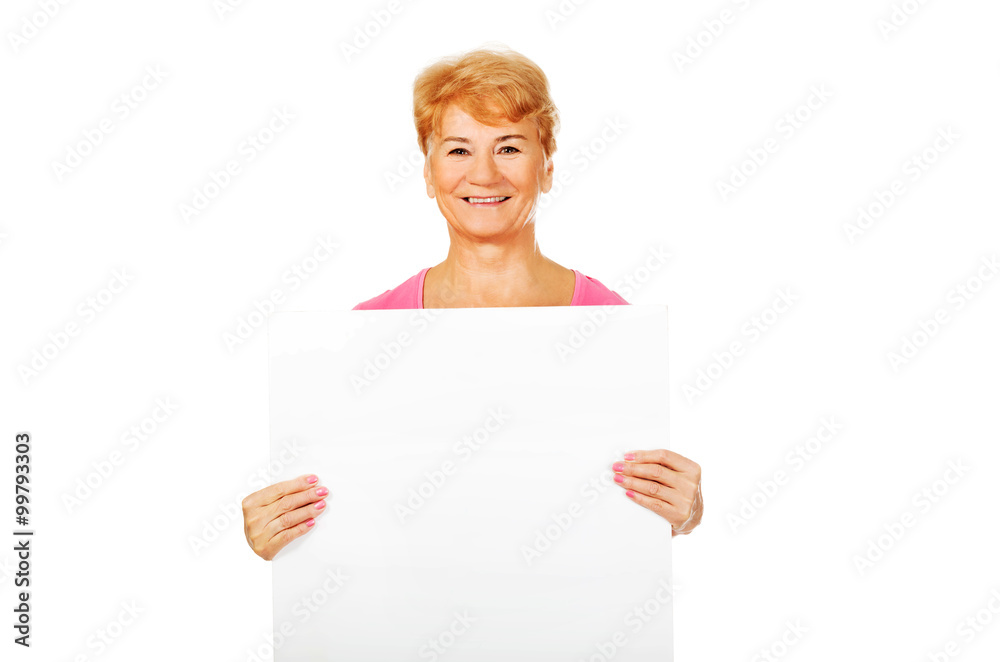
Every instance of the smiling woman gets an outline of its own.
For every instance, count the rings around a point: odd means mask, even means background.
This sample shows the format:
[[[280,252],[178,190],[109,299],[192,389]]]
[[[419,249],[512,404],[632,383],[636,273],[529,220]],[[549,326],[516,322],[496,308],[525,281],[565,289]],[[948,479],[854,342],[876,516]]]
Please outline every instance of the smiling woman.
[[[423,171],[427,195],[435,200],[447,223],[451,247],[441,263],[424,269],[396,287],[355,306],[355,310],[373,309],[627,305],[623,298],[594,279],[556,263],[542,254],[535,239],[535,219],[540,197],[552,187],[559,116],[543,71],[527,57],[509,50],[481,49],[435,62],[416,77],[414,85],[414,117],[418,142],[425,159]],[[626,496],[670,522],[674,535],[690,533],[701,521],[700,466],[676,452],[660,449],[629,452],[611,467]],[[276,484],[249,495],[243,502],[246,538],[256,553],[268,561],[291,540],[308,532],[323,509],[328,491],[312,474]]]
[[[528,58],[514,51],[481,49],[440,60],[427,68],[415,79],[413,112],[418,144],[425,157],[424,172],[427,195],[435,200],[448,225],[450,248],[446,260],[415,275],[400,285],[358,305],[354,309],[535,306],[628,304],[622,297],[596,280],[560,265],[543,255],[536,243],[534,224],[540,197],[552,187],[559,117],[544,72]]]

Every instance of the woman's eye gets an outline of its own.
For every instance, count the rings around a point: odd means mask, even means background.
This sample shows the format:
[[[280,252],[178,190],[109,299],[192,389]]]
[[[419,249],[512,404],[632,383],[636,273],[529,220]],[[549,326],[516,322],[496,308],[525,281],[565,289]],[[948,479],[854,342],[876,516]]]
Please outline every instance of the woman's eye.
[[[516,148],[512,146],[505,146],[501,148],[500,153],[511,154],[518,153],[521,151]],[[468,154],[467,150],[464,148],[453,148],[449,153],[449,155],[454,154]],[[511,150],[509,151],[503,151],[505,150]]]

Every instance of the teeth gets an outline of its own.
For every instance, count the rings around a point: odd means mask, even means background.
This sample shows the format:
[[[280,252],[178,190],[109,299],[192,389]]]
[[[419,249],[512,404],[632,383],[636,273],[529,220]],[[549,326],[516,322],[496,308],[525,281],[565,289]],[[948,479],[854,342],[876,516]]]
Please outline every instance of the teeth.
[[[507,197],[502,196],[498,197],[482,198],[476,198],[472,197],[468,198],[468,202],[476,204],[487,203],[499,202],[503,200],[507,199]]]

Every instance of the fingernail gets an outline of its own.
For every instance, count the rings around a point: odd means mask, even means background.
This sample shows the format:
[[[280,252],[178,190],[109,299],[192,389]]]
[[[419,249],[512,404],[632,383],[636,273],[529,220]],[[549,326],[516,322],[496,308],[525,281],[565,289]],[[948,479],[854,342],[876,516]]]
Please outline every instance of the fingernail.
[[[633,461],[635,458],[634,453],[626,453],[623,458],[627,461]]]
[[[623,483],[624,481],[624,477],[620,474],[615,474],[614,478],[615,482],[619,483]]]
[[[326,495],[330,492],[327,488],[323,487],[318,487],[316,491],[317,496],[321,496],[321,497]]]
[[[626,490],[626,496],[628,496],[630,498],[634,498],[634,492],[631,490]]]
[[[316,502],[315,507],[317,509],[322,509],[326,506],[325,501],[321,500],[322,501]]]
[[[311,475],[306,478],[307,482],[311,484],[317,482],[318,479],[316,475]]]
[[[315,520],[312,518],[311,518],[305,522],[308,527],[312,527],[315,524]]]
[[[624,463],[622,462],[615,462],[613,465],[613,471],[618,472],[623,472],[624,470]]]

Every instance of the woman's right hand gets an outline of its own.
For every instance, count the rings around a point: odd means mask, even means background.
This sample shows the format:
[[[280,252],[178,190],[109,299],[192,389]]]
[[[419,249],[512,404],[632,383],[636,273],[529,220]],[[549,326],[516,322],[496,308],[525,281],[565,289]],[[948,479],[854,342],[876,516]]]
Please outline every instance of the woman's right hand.
[[[322,498],[329,493],[328,489],[319,485],[316,475],[307,474],[291,480],[276,483],[247,496],[242,502],[245,536],[250,546],[257,555],[269,561],[291,541],[309,531],[315,523],[314,517],[322,513],[326,505]]]

